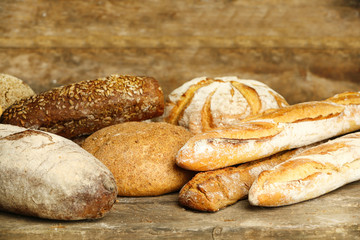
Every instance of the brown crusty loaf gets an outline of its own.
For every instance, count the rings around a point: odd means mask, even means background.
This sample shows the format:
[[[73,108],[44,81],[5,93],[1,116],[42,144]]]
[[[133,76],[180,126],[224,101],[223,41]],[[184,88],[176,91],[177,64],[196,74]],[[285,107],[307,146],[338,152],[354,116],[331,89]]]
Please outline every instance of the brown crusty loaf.
[[[253,184],[249,192],[249,200],[252,205],[265,206],[280,206],[292,204],[315,198],[338,188],[348,183],[355,181],[360,180],[360,131],[340,137],[309,149],[294,157],[293,157],[270,170],[262,172]]]
[[[12,125],[0,124],[0,210],[26,215],[49,219],[64,220],[96,219],[102,217],[109,212],[116,200],[117,191],[115,180],[111,172],[98,160],[79,146],[69,140],[57,135],[36,130],[30,130]]]
[[[350,92],[337,95],[327,100],[301,103],[275,110],[239,124],[236,127],[219,129],[196,135],[190,139],[179,152],[177,156],[177,164],[186,169],[197,171],[203,171],[216,169],[251,161],[266,157],[281,151],[308,145],[319,141],[360,129],[360,92]]]
[[[108,77],[92,80],[84,81],[53,89],[43,93],[21,100],[6,110],[1,117],[1,122],[33,129],[37,129],[57,134],[69,138],[90,134],[101,128],[126,121],[136,121],[148,119],[161,115],[163,112],[164,104],[163,93],[158,83],[154,78],[148,77],[141,77],[112,75]]]
[[[268,170],[281,163],[287,160],[291,157],[303,151],[308,147],[303,147],[278,153],[266,158],[242,164],[236,167],[231,167],[210,171],[197,173],[181,190],[179,194],[179,203],[184,206],[197,210],[203,211],[214,212],[226,207],[237,202],[237,201],[246,197],[253,182],[262,171]]]
[[[285,99],[279,94],[266,85],[258,81],[253,80],[241,79],[235,76],[227,76],[213,78],[201,77],[192,79],[170,93],[165,104],[164,114],[160,119],[170,123],[186,127],[193,133],[198,133],[207,131],[217,127],[223,127],[232,125],[247,117],[261,113],[269,109],[274,109],[283,107],[288,105]]]
[[[10,106],[14,103],[22,98],[31,97],[29,96],[35,95],[35,93],[28,84],[27,84],[22,80],[13,76],[6,74],[4,74],[0,73],[0,105],[4,110]]]
[[[195,174],[180,168],[175,163],[175,157],[177,152],[191,136],[191,133],[182,127],[163,122],[156,123],[152,122],[128,122],[107,127],[96,132],[88,137],[84,142],[82,147],[91,153],[105,164],[111,171],[114,175],[117,183],[119,196],[154,196],[177,191]]]

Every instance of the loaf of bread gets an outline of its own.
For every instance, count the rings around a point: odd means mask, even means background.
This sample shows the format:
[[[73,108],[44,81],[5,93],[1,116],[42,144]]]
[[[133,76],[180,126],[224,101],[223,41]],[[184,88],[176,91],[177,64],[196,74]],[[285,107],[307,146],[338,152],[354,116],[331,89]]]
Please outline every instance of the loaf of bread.
[[[177,191],[188,181],[193,177],[194,173],[180,168],[175,163],[175,157],[177,152],[191,136],[190,132],[182,127],[163,122],[129,122],[118,124],[101,129],[88,137],[81,146],[103,162],[111,171],[114,175],[117,183],[119,196],[155,196]]]
[[[356,132],[335,139],[309,149],[294,157],[293,157],[270,170],[262,172],[254,182],[249,192],[249,200],[252,205],[265,206],[270,207],[288,205],[315,198],[338,188],[348,183],[355,181],[360,180],[360,132]]]
[[[41,130],[57,134],[67,138],[74,138],[84,135],[88,135],[104,127],[123,122],[130,121],[138,121],[148,119],[159,116],[163,113],[164,103],[163,93],[158,83],[154,78],[146,77],[140,77],[111,75],[111,76],[94,80],[90,80],[72,84],[58,88],[52,89],[46,92],[21,100],[14,104],[4,112],[1,118],[2,123],[10,124],[28,128]]]
[[[111,172],[97,159],[72,141],[57,135],[36,130],[30,130],[12,125],[0,124],[0,210],[19,214],[51,219],[64,220],[96,219],[102,217],[109,212],[116,200],[117,190],[115,180]]]
[[[249,116],[258,114],[270,109],[280,108],[288,105],[284,98],[279,94],[266,85],[258,81],[240,79],[234,76],[227,76],[214,78],[200,77],[187,82],[169,94],[165,107],[164,113],[160,119],[170,123],[182,126],[189,129],[192,133],[198,133],[207,131],[217,127],[221,127],[230,126]]]
[[[179,203],[184,206],[200,211],[215,212],[237,202],[237,201],[247,197],[250,187],[261,172],[272,169],[272,168],[311,147],[320,144],[318,143],[291,150],[284,151],[262,159],[242,164],[236,167],[230,167],[209,171],[197,173],[181,190],[179,194]]]
[[[13,76],[6,74],[4,74],[0,73],[0,105],[4,110],[20,99],[29,97],[33,95],[35,95],[35,93],[28,84],[27,84],[22,80]]]
[[[274,110],[230,128],[221,128],[200,134],[195,135],[181,148],[177,156],[177,164],[183,168],[196,171],[203,171],[216,169],[251,161],[272,155],[278,152],[311,144],[322,140],[327,139],[360,129],[360,92],[349,92],[347,93],[339,94],[327,100],[301,103],[279,109]]]

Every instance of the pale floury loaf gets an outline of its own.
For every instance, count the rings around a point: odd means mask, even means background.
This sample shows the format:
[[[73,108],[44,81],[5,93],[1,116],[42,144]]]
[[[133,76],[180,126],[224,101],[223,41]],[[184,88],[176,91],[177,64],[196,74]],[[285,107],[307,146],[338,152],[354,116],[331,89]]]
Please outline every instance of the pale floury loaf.
[[[186,169],[198,171],[203,171],[215,169],[256,160],[276,153],[281,151],[304,146],[333,137],[360,129],[360,92],[346,92],[323,101],[318,101],[301,103],[274,110],[249,120],[230,128],[223,128],[195,135],[179,150],[177,157],[177,164]]]
[[[249,190],[249,200],[252,205],[265,206],[280,206],[292,204],[318,197],[351,182],[360,180],[360,132],[356,132],[335,139],[309,149],[267,171],[262,172]]]
[[[100,218],[109,212],[116,200],[117,190],[115,180],[112,174],[100,161],[73,142],[57,135],[36,130],[30,130],[12,125],[0,124],[0,210],[43,218],[61,220],[69,220],[92,219]]]
[[[207,131],[217,127],[231,126],[245,118],[261,113],[269,109],[274,109],[286,106],[288,105],[285,99],[279,94],[263,83],[253,80],[241,79],[235,76],[226,76],[224,77],[218,77],[214,78],[200,77],[187,82],[169,94],[165,106],[164,114],[160,119],[170,123],[180,125],[187,128],[194,133],[198,133]]]

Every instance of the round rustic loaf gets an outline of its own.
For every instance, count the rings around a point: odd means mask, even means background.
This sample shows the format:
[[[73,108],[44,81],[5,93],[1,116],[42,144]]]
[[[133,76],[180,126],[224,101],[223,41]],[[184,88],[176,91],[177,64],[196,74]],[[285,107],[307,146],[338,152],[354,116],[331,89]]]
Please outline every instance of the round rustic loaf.
[[[34,95],[35,93],[31,88],[30,86],[20,79],[10,75],[0,73],[0,105],[4,110],[10,106],[14,103],[22,98],[28,97]]]
[[[104,127],[123,122],[144,120],[159,116],[163,113],[164,103],[163,93],[156,79],[149,77],[126,76],[112,75],[105,78],[84,81],[53,89],[21,100],[14,104],[9,108],[5,110],[1,118],[2,123],[15,125],[28,128],[41,130],[57,134],[67,138],[74,138],[84,135],[88,135]]]
[[[168,98],[165,104],[164,114],[156,120],[164,121],[188,128],[191,132],[196,133],[204,132],[217,127],[225,127],[233,125],[250,116],[256,115],[268,110],[283,107],[288,105],[285,99],[279,94],[266,85],[258,81],[240,79],[234,76],[227,76],[214,78],[200,77],[187,82],[169,94]]]
[[[82,146],[84,149],[91,153],[106,165],[113,174],[116,180],[118,189],[118,195],[123,196],[155,196],[177,191],[188,181],[190,180],[194,173],[180,168],[175,164],[175,158],[178,151],[192,135],[189,131],[182,127],[163,122],[128,122],[107,127],[100,130],[89,136],[84,142]]]

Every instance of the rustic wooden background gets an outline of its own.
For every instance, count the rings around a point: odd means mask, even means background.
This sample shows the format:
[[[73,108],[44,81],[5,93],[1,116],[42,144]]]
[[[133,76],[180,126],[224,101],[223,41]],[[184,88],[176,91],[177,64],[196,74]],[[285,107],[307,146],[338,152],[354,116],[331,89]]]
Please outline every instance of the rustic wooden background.
[[[101,77],[114,73],[153,76],[160,82],[166,95],[181,84],[195,77],[233,75],[263,81],[280,93],[291,103],[322,99],[337,93],[350,90],[360,90],[360,0],[226,0],[221,1],[209,0],[185,0],[181,1],[161,0],[134,1],[130,0],[91,0],[87,1],[73,0],[0,0],[0,72],[17,76],[29,84],[37,93],[57,86],[83,80]]]

